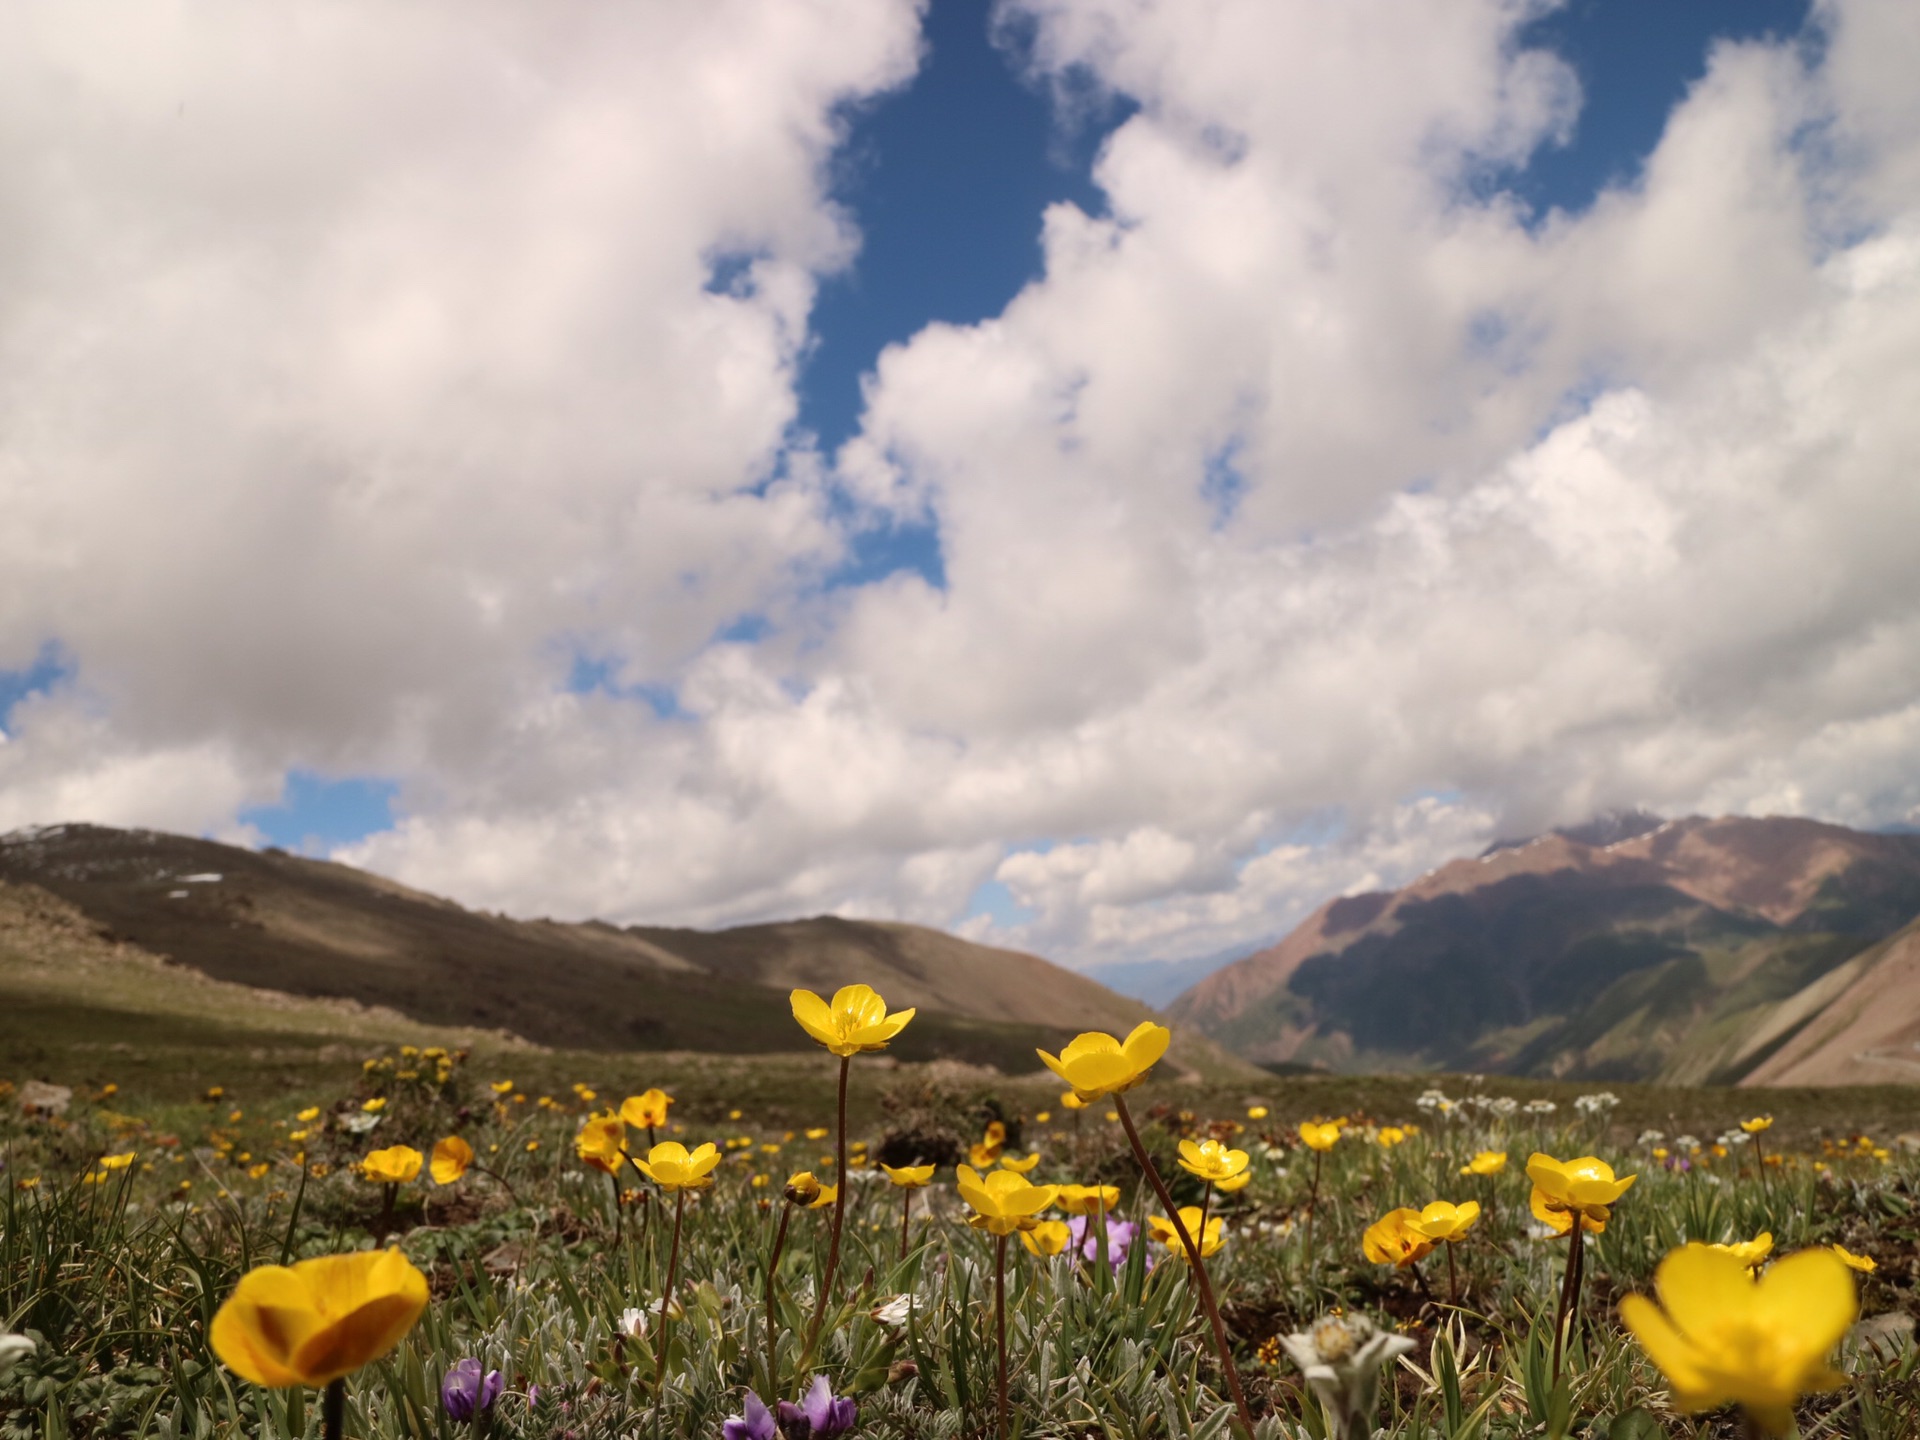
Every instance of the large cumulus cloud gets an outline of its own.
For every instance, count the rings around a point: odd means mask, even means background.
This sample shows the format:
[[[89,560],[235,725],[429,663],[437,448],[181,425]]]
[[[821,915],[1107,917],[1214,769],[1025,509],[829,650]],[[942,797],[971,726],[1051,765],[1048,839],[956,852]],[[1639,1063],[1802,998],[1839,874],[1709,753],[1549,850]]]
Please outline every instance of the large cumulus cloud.
[[[853,238],[818,189],[836,98],[898,82],[912,62],[911,13],[847,4],[864,52],[792,35],[685,25],[718,73],[774,89],[709,135],[685,132],[704,71],[674,63],[645,103],[600,74],[618,48],[555,30],[545,71],[500,61],[450,87],[474,113],[421,117],[414,147],[294,151],[314,173],[251,226],[213,225],[274,170],[210,152],[186,171],[203,208],[99,184],[35,151],[49,200],[83,208],[0,261],[46,274],[3,319],[18,433],[1,471],[34,528],[0,578],[16,651],[58,634],[92,688],[27,708],[0,763],[64,776],[58,738],[103,726],[133,766],[168,747],[225,746],[256,788],[287,763],[381,766],[405,777],[403,822],[350,857],[485,905],[703,923],[830,908],[955,923],[986,881],[1001,901],[965,928],[1069,958],[1196,954],[1261,940],[1334,890],[1395,882],[1488,838],[1617,805],[1810,813],[1883,824],[1920,807],[1920,572],[1909,562],[1920,486],[1920,112],[1896,58],[1920,48],[1920,16],[1897,0],[1835,0],[1816,9],[1817,40],[1718,46],[1643,170],[1577,215],[1527,213],[1505,181],[1579,122],[1579,87],[1561,60],[1518,43],[1531,4],[1276,5],[1247,0],[1023,0],[1037,80],[1088,75],[1139,103],[1096,163],[1112,214],[1046,213],[1044,276],[981,325],[931,327],[878,359],[860,437],[819,466],[787,433],[813,275],[846,260]],[[946,587],[901,574],[852,591],[817,586],[848,525],[883,515],[938,524]],[[673,692],[671,706],[562,688],[563,657],[585,649]],[[235,329],[166,366],[154,350],[185,341],[195,284],[218,287]],[[757,284],[712,295],[704,265],[721,248],[759,254]],[[124,207],[128,249],[68,243],[109,199]],[[709,638],[745,610],[770,619],[747,639]],[[376,77],[478,62],[421,53]],[[83,422],[118,407],[138,423],[97,436]],[[447,176],[495,175],[492,205]],[[661,183],[687,214],[655,213]],[[828,484],[862,508],[822,508]]]

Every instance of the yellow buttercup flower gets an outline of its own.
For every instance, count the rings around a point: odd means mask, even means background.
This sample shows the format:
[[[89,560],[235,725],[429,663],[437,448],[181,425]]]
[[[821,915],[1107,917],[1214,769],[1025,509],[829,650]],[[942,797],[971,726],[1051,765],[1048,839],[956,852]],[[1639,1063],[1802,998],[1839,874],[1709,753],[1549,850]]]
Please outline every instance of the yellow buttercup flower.
[[[720,1151],[710,1141],[689,1152],[680,1142],[666,1141],[653,1146],[645,1160],[634,1159],[633,1164],[646,1176],[669,1193],[687,1189],[705,1188],[713,1183],[711,1172],[717,1165],[721,1157]]]
[[[321,1116],[321,1109],[316,1106],[305,1108],[297,1113],[296,1118],[301,1124],[310,1124]]]
[[[1082,1100],[1072,1090],[1061,1093],[1060,1102],[1061,1106],[1070,1111],[1076,1111],[1086,1108],[1089,1102]]]
[[[1223,1220],[1217,1215],[1209,1218],[1202,1230],[1200,1206],[1186,1206],[1179,1209],[1179,1217],[1188,1235],[1193,1239],[1202,1259],[1215,1255],[1224,1245]],[[1149,1216],[1147,1222],[1151,1234],[1166,1245],[1176,1256],[1190,1263],[1190,1258],[1171,1219],[1161,1216]]]
[[[882,1163],[880,1167],[896,1187],[905,1188],[919,1188],[928,1185],[933,1178],[936,1169],[935,1165],[892,1167]]]
[[[969,1145],[968,1154],[970,1164],[977,1168],[983,1169],[991,1167],[999,1158],[1002,1152],[1002,1146],[996,1143],[980,1142]]]
[[[640,1129],[655,1129],[666,1125],[672,1100],[665,1092],[657,1088],[651,1088],[639,1095],[626,1098],[620,1108],[620,1116],[627,1125]]]
[[[1268,1118],[1270,1112],[1268,1107],[1263,1105],[1256,1105],[1248,1108],[1247,1113],[1247,1118],[1253,1120],[1262,1120]]]
[[[1102,1032],[1084,1032],[1066,1045],[1057,1057],[1043,1050],[1036,1052],[1047,1066],[1070,1085],[1078,1099],[1088,1102],[1129,1089],[1143,1081],[1148,1071],[1164,1054],[1172,1038],[1169,1028],[1144,1020],[1122,1041]]]
[[[1229,1148],[1218,1140],[1207,1139],[1197,1142],[1182,1139],[1179,1144],[1179,1163],[1184,1170],[1199,1179],[1216,1183],[1230,1180],[1246,1171],[1251,1159],[1247,1152]]]
[[[496,1082],[492,1082],[489,1088],[497,1095],[504,1096],[513,1092],[516,1083],[510,1079],[504,1079]]]
[[[1603,1229],[1612,1206],[1638,1178],[1636,1174],[1617,1179],[1611,1166],[1593,1156],[1586,1156],[1563,1162],[1537,1151],[1528,1161],[1527,1173],[1534,1186],[1530,1202],[1533,1212],[1561,1231],[1571,1230],[1575,1213],[1586,1216],[1586,1228],[1597,1232]]]
[[[1051,1121],[1051,1112],[1047,1110],[1042,1110],[1037,1112],[1034,1118],[1037,1124],[1045,1125]]]
[[[1251,1181],[1254,1173],[1249,1169],[1228,1178],[1214,1182],[1214,1188],[1224,1194],[1233,1194],[1246,1187]]]
[[[1755,1117],[1740,1122],[1741,1130],[1749,1134],[1757,1134],[1763,1132],[1771,1127],[1773,1123],[1773,1117],[1769,1115]]]
[[[1771,1232],[1763,1232],[1752,1240],[1727,1244],[1713,1243],[1706,1248],[1731,1255],[1749,1268],[1758,1267],[1772,1251],[1774,1241]]]
[[[1873,1273],[1877,1268],[1877,1262],[1868,1256],[1854,1254],[1835,1242],[1830,1247],[1833,1253],[1849,1268],[1860,1273]]]
[[[1298,1130],[1301,1141],[1310,1149],[1322,1152],[1331,1150],[1340,1137],[1342,1127],[1336,1122],[1319,1123],[1309,1121],[1300,1123]]]
[[[426,1278],[397,1248],[304,1260],[290,1267],[262,1266],[243,1276],[213,1319],[208,1339],[228,1368],[255,1384],[272,1387],[323,1386],[390,1352],[418,1320],[429,1298]]]
[[[1408,1132],[1406,1127],[1389,1126],[1380,1128],[1376,1133],[1375,1137],[1378,1144],[1384,1148],[1389,1148],[1402,1143],[1406,1140]]]
[[[103,1156],[98,1162],[102,1171],[114,1171],[130,1167],[137,1158],[137,1152],[126,1152],[119,1154],[111,1154]]]
[[[451,1184],[460,1179],[474,1160],[474,1153],[469,1143],[459,1136],[447,1136],[437,1143],[431,1157],[431,1175],[437,1185]]]
[[[1458,1171],[1462,1175],[1489,1176],[1502,1173],[1507,1166],[1508,1156],[1506,1151],[1479,1151]]]
[[[1778,1262],[1756,1281],[1738,1257],[1700,1244],[1670,1252],[1654,1274],[1659,1303],[1631,1294],[1620,1303],[1621,1319],[1669,1381],[1674,1407],[1687,1414],[1736,1402],[1769,1433],[1784,1434],[1792,1427],[1794,1402],[1802,1395],[1835,1388],[1845,1382],[1825,1361],[1855,1320],[1858,1307],[1854,1284],[1845,1264],[1829,1250],[1804,1250]]]
[[[1055,1202],[1059,1208],[1069,1214],[1082,1216],[1100,1213],[1112,1213],[1120,1203],[1120,1191],[1118,1186],[1090,1186],[1071,1184],[1058,1186]]]
[[[369,1153],[360,1164],[361,1173],[367,1180],[391,1184],[410,1183],[420,1172],[425,1158],[420,1151],[404,1144]]]
[[[793,989],[790,1000],[793,1016],[807,1034],[837,1056],[848,1057],[861,1052],[883,1049],[916,1015],[915,1007],[889,1014],[881,996],[864,983],[839,988],[830,1004],[810,990]]]
[[[1055,1201],[1058,1186],[1033,1186],[1021,1175],[1013,1171],[996,1169],[983,1176],[969,1166],[957,1166],[957,1186],[960,1196],[976,1212],[967,1223],[998,1236],[1005,1236],[1038,1223],[1033,1219]]]
[[[824,1185],[810,1172],[799,1172],[790,1176],[783,1190],[784,1197],[792,1204],[812,1209],[818,1209],[834,1203],[838,1195],[838,1185]]]
[[[1004,1155],[999,1158],[999,1167],[1023,1175],[1030,1174],[1038,1164],[1041,1158],[1037,1151],[1021,1159]]]
[[[1044,1258],[1058,1255],[1064,1252],[1071,1242],[1071,1230],[1064,1221],[1039,1221],[1029,1229],[1022,1229],[1020,1233],[1022,1244],[1033,1254]]]
[[[1427,1239],[1435,1241],[1458,1242],[1480,1217],[1481,1207],[1476,1201],[1470,1201],[1457,1205],[1437,1200],[1420,1210],[1415,1218],[1407,1222],[1408,1227]]]
[[[625,1148],[625,1123],[617,1114],[603,1113],[589,1118],[582,1126],[574,1141],[576,1156],[585,1163],[608,1174],[617,1174],[627,1159]]]
[[[1403,1268],[1416,1262],[1431,1252],[1435,1242],[1416,1228],[1422,1219],[1422,1212],[1407,1207],[1391,1211],[1363,1233],[1363,1253],[1368,1260],[1377,1264],[1391,1264]]]

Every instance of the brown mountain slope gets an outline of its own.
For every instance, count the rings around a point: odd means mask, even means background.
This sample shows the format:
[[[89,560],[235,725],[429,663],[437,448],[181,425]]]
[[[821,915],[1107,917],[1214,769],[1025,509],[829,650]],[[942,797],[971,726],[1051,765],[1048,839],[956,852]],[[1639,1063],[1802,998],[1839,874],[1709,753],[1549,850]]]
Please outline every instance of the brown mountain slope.
[[[1208,976],[1168,1006],[1169,1015],[1260,1061],[1308,1061],[1343,1068],[1464,1068],[1628,1079],[1659,1074],[1686,1051],[1719,1078],[1734,1078],[1764,1053],[1747,1036],[1778,1005],[1920,913],[1920,838],[1862,833],[1797,818],[1706,819],[1693,816],[1601,845],[1560,832],[1444,864],[1398,892],[1347,896],[1322,906],[1281,942]]]
[[[1750,1045],[1755,1052],[1778,1045],[1742,1082],[1754,1085],[1841,1085],[1920,1082],[1920,921],[1915,922],[1783,1002]]]
[[[1082,1028],[1124,1031],[1152,1012],[1038,957],[991,949],[920,927],[825,918],[715,932],[518,920],[479,913],[342,865],[152,832],[72,825],[0,835],[0,879],[37,885],[68,902],[108,934],[222,980],[304,996],[336,997],[389,1008],[420,1022],[505,1030],[543,1044],[594,1049],[793,1050],[809,1044],[791,1020],[786,993],[795,985],[823,991],[860,980],[875,985],[893,1006],[920,1005],[923,1014],[892,1049],[904,1060],[951,1056],[1021,1072],[1036,1068],[1034,1045],[1054,1045]],[[1182,1044],[1206,1065],[1211,1045]]]

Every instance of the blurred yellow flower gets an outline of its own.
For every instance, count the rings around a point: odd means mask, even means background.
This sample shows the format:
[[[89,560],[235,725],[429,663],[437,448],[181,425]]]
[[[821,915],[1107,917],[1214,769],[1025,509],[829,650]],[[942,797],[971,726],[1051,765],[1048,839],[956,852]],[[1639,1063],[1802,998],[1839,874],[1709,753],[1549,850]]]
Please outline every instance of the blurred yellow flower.
[[[1102,1032],[1084,1032],[1068,1043],[1057,1057],[1043,1050],[1037,1052],[1044,1063],[1070,1086],[1081,1101],[1091,1101],[1129,1089],[1143,1081],[1148,1071],[1164,1054],[1172,1038],[1169,1028],[1144,1020],[1122,1041]]]
[[[1341,1128],[1338,1122],[1321,1123],[1306,1121],[1299,1124],[1298,1131],[1301,1141],[1312,1150],[1323,1152],[1331,1150],[1340,1137]]]
[[[574,1144],[577,1157],[586,1164],[605,1173],[616,1175],[627,1158],[625,1151],[625,1123],[618,1115],[609,1112],[590,1117],[577,1133]],[[531,1150],[536,1141],[529,1144]]]
[[[410,1183],[420,1173],[425,1158],[419,1150],[404,1145],[399,1145],[369,1153],[360,1164],[361,1174],[369,1181],[392,1184]]]
[[[1047,1110],[1042,1110],[1037,1112],[1034,1118],[1037,1124],[1045,1125],[1051,1121],[1051,1112]]]
[[[308,1107],[298,1112],[295,1119],[303,1124],[310,1124],[319,1118],[322,1112],[318,1106]]]
[[[1792,1429],[1794,1404],[1800,1395],[1836,1388],[1845,1382],[1825,1361],[1858,1315],[1854,1283],[1844,1263],[1829,1250],[1806,1250],[1784,1258],[1756,1281],[1739,1258],[1703,1245],[1689,1245],[1668,1254],[1654,1274],[1659,1304],[1637,1294],[1621,1301],[1620,1317],[1670,1383],[1673,1406],[1685,1414],[1738,1403],[1760,1427],[1778,1436]]]
[[[970,1145],[968,1152],[969,1163],[977,1168],[983,1169],[993,1166],[1003,1151],[999,1144],[987,1142],[978,1142]]]
[[[999,1167],[1023,1175],[1030,1174],[1038,1164],[1041,1158],[1038,1152],[1034,1152],[1021,1159],[1017,1159],[1011,1156],[1002,1155],[999,1159]]]
[[[1476,1201],[1470,1201],[1457,1205],[1437,1200],[1421,1209],[1415,1218],[1407,1222],[1408,1227],[1427,1239],[1435,1241],[1458,1242],[1479,1218],[1482,1209]]]
[[[1740,1122],[1740,1129],[1749,1134],[1761,1133],[1770,1128],[1773,1123],[1773,1118],[1770,1114],[1756,1117]]]
[[[971,1167],[963,1165],[956,1168],[959,1196],[976,1212],[967,1223],[998,1236],[1004,1236],[1037,1223],[1032,1219],[1054,1202],[1059,1187],[1030,1185],[1021,1174],[1006,1170],[994,1170],[983,1177]]]
[[[1200,1141],[1184,1140],[1179,1142],[1179,1165],[1198,1179],[1216,1183],[1230,1180],[1246,1171],[1251,1159],[1247,1152],[1229,1148],[1218,1140],[1208,1139]]]
[[[672,1099],[660,1088],[650,1088],[639,1095],[628,1097],[623,1101],[619,1113],[627,1125],[641,1129],[657,1128],[666,1124]]]
[[[1215,1182],[1215,1189],[1224,1194],[1233,1194],[1246,1187],[1251,1181],[1254,1173],[1249,1169],[1241,1172],[1237,1175]]]
[[[97,1162],[103,1171],[115,1171],[129,1167],[137,1157],[137,1152],[128,1152],[120,1154],[113,1154],[104,1156]]]
[[[1020,1230],[1022,1244],[1035,1256],[1050,1257],[1062,1254],[1071,1242],[1071,1230],[1065,1222],[1055,1220],[1038,1222],[1030,1229]]]
[[[1248,1108],[1246,1113],[1248,1119],[1257,1120],[1267,1119],[1270,1113],[1268,1106],[1256,1105]]]
[[[807,1034],[834,1054],[845,1058],[864,1051],[882,1050],[916,1015],[915,1007],[888,1014],[883,998],[865,983],[840,987],[829,1004],[811,990],[795,989],[789,998],[793,1016]]]
[[[1392,1210],[1363,1233],[1363,1253],[1366,1259],[1377,1264],[1391,1264],[1403,1268],[1413,1264],[1431,1252],[1435,1242],[1416,1228],[1422,1219],[1422,1212],[1407,1207]]]
[[[1195,1205],[1179,1208],[1179,1217],[1189,1236],[1194,1240],[1203,1260],[1217,1253],[1224,1246],[1223,1221],[1218,1215],[1208,1218],[1203,1231],[1201,1224],[1201,1209]],[[1149,1232],[1184,1262],[1190,1259],[1171,1219],[1156,1215],[1147,1217]]]
[[[474,1160],[474,1151],[466,1140],[458,1136],[448,1136],[439,1141],[432,1152],[430,1167],[431,1176],[436,1185],[447,1185],[459,1180]]]
[[[1873,1273],[1877,1268],[1877,1262],[1867,1256],[1854,1254],[1835,1242],[1830,1248],[1839,1259],[1852,1270],[1862,1273]]]
[[[429,1298],[426,1278],[397,1248],[304,1260],[290,1267],[261,1266],[244,1275],[212,1320],[208,1340],[228,1368],[251,1382],[268,1387],[323,1386],[390,1352],[417,1322]]]
[[[803,1132],[806,1139],[817,1140],[825,1138],[831,1133],[827,1127],[810,1127]]]
[[[1408,1131],[1406,1127],[1389,1126],[1380,1128],[1376,1133],[1376,1142],[1384,1148],[1388,1148],[1402,1143],[1406,1140]]]
[[[1070,1111],[1077,1111],[1086,1108],[1089,1102],[1082,1100],[1072,1090],[1061,1093],[1059,1104],[1064,1108]]]
[[[1502,1173],[1507,1165],[1508,1157],[1506,1151],[1479,1151],[1458,1171],[1462,1175],[1489,1176]]]
[[[831,1201],[837,1193],[837,1187],[824,1187],[811,1172],[804,1171],[791,1174],[783,1189],[783,1195],[789,1203],[810,1208],[817,1208]]]
[[[1056,1187],[1056,1205],[1067,1214],[1084,1216],[1099,1213],[1112,1213],[1120,1203],[1120,1191],[1118,1186],[1091,1186],[1071,1184]]]
[[[1585,1228],[1598,1231],[1604,1228],[1611,1207],[1637,1179],[1637,1174],[1617,1179],[1611,1166],[1593,1156],[1586,1156],[1563,1162],[1538,1151],[1528,1160],[1527,1173],[1534,1185],[1530,1203],[1534,1213],[1561,1231],[1571,1231],[1573,1214],[1583,1214],[1589,1223]]]
[[[360,1108],[364,1113],[377,1114],[386,1107],[387,1101],[384,1097],[373,1097],[362,1103]]]
[[[640,1171],[669,1193],[687,1189],[705,1188],[713,1183],[711,1172],[720,1161],[720,1152],[710,1141],[689,1152],[680,1142],[666,1141],[653,1146],[644,1161],[636,1159],[632,1162]]]
[[[513,1092],[516,1083],[509,1078],[491,1083],[490,1088],[494,1094],[504,1096]]]
[[[883,1163],[880,1167],[896,1187],[905,1188],[919,1188],[928,1185],[934,1177],[936,1167],[933,1165],[892,1167]]]
[[[1757,1267],[1771,1254],[1774,1242],[1771,1232],[1763,1232],[1752,1240],[1730,1244],[1712,1243],[1705,1248],[1731,1255],[1749,1268]]]

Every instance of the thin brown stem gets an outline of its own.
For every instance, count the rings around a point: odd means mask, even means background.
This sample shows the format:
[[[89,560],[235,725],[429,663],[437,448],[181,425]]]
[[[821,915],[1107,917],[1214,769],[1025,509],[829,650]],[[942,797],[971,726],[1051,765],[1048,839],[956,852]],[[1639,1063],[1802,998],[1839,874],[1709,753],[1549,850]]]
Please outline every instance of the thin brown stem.
[[[345,1386],[344,1378],[338,1378],[328,1383],[323,1392],[321,1440],[341,1440],[344,1426]]]
[[[1006,1340],[1004,1271],[1008,1236],[999,1235],[996,1243],[995,1301],[998,1350],[997,1412],[999,1440],[1005,1440],[1008,1422],[1008,1365]]]
[[[789,1224],[794,1207],[788,1203],[783,1203],[767,1271],[766,1288],[766,1313],[768,1376],[769,1393],[777,1395],[779,1391],[777,1361],[777,1341],[778,1329],[776,1305],[776,1278]]]
[[[618,1172],[609,1170],[608,1174],[612,1193],[614,1216],[616,1223],[616,1249],[623,1245],[623,1207],[621,1203],[621,1193]]]
[[[899,1258],[900,1262],[904,1262],[908,1248],[910,1217],[913,1193],[913,1187],[902,1187],[903,1203]]]
[[[1315,1147],[1314,1152],[1314,1167],[1306,1216],[1304,1253],[1309,1264],[1311,1264],[1314,1219],[1317,1202],[1317,1194],[1320,1182],[1323,1152]]]
[[[662,1390],[667,1359],[672,1299],[677,1278],[677,1258],[686,1190],[678,1188],[675,1192],[676,1201],[666,1284],[660,1301],[659,1346],[657,1356],[654,1398],[657,1415],[662,1402]]]
[[[811,1356],[836,1281],[841,1245],[846,1193],[846,1165],[847,1147],[846,1126],[847,1092],[851,1056],[841,1056],[837,1103],[836,1193],[827,1264],[809,1327],[805,1350]]]
[[[1206,1267],[1194,1237],[1190,1234],[1178,1209],[1143,1145],[1122,1094],[1116,1092],[1112,1097],[1138,1163],[1167,1213],[1172,1226],[1186,1253],[1190,1269],[1211,1327],[1214,1341],[1245,1435],[1251,1440],[1254,1428],[1252,1417],[1231,1352]]]
[[[1569,1233],[1570,1249],[1565,1280],[1555,1328],[1552,1361],[1552,1380],[1556,1385],[1560,1377],[1564,1339],[1570,1326],[1570,1319],[1576,1312],[1583,1265],[1583,1250],[1582,1241],[1585,1219],[1584,1212],[1574,1209],[1572,1227]]]
[[[1459,1297],[1458,1285],[1453,1243],[1449,1241],[1446,1245],[1446,1250],[1449,1275],[1449,1306],[1457,1306]]]

